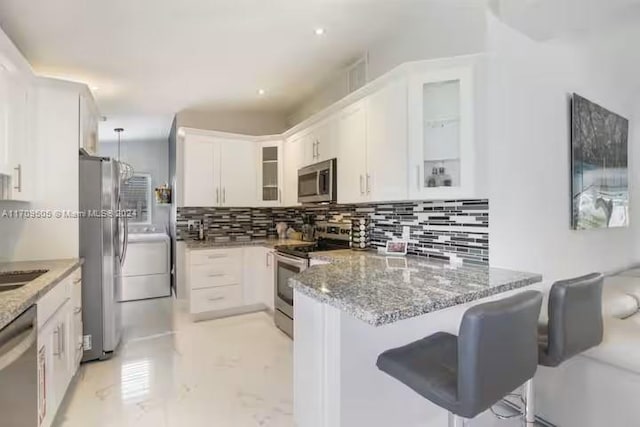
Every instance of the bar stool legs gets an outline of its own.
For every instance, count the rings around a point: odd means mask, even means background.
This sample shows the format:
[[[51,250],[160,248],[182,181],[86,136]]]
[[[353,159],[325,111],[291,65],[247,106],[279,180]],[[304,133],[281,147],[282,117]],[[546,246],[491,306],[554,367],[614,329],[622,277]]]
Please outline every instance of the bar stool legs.
[[[532,378],[524,384],[523,389],[522,399],[524,404],[523,418],[525,426],[532,425],[535,423],[535,410],[534,387],[534,383]]]
[[[466,427],[467,425],[466,420],[463,418],[456,415],[452,413],[448,413],[448,426],[451,427]]]

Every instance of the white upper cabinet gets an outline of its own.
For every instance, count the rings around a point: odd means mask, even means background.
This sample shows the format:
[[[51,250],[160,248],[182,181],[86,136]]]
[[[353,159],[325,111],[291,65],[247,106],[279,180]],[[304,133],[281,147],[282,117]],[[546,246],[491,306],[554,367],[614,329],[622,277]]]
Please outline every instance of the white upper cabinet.
[[[354,203],[402,200],[407,198],[407,87],[405,79],[398,79],[386,85],[362,101],[346,108],[340,116],[338,131],[338,202],[343,203]]]
[[[366,103],[360,102],[347,108],[339,115],[338,124],[338,147],[337,174],[338,190],[337,197],[339,203],[356,203],[366,201],[367,195],[366,146],[367,142],[366,127]]]
[[[305,166],[338,157],[337,156],[338,122],[338,116],[331,116],[298,135],[301,135],[296,138],[303,147],[303,161],[301,166]]]
[[[220,148],[220,206],[237,207],[252,206],[256,205],[257,197],[256,185],[257,183],[257,163],[256,142],[247,140],[237,139],[222,139],[218,141]]]
[[[282,204],[284,195],[283,194],[284,181],[283,170],[283,148],[282,140],[269,141],[258,143],[258,170],[257,177],[258,201],[261,206],[278,206]]]
[[[407,84],[405,79],[397,79],[371,95],[367,99],[367,129],[366,172],[365,181],[367,200],[373,202],[405,200],[408,196],[407,156],[408,145],[407,128]]]
[[[304,136],[296,135],[286,141],[284,145],[284,206],[293,206],[298,205],[298,169],[303,166],[304,161],[305,141]]]
[[[411,76],[409,84],[409,167],[410,172],[409,187],[409,194],[412,199],[428,199],[473,197],[475,174],[473,108],[473,70],[471,66],[459,66],[431,71]]]
[[[29,125],[34,122],[34,108],[33,91],[28,80],[17,77],[12,79],[9,92],[11,97],[8,113],[8,131],[9,149],[8,153],[11,171],[11,200],[30,201],[33,196],[34,175],[33,148],[33,141],[35,137],[33,127]]]
[[[9,142],[8,138],[9,124],[9,105],[10,101],[9,90],[9,75],[7,70],[0,65],[0,174],[8,176],[11,174],[11,168],[9,160]]]
[[[34,126],[35,127],[32,77],[19,71],[8,63],[0,63],[0,172],[3,176],[4,188],[1,192],[0,199],[27,201],[31,200],[33,189],[33,180],[31,176],[34,168],[33,154]]]
[[[87,93],[81,93],[79,97],[79,119],[80,123],[79,134],[79,148],[92,155],[96,155],[98,152],[98,128],[99,116],[93,100]]]
[[[182,206],[203,207],[223,206],[234,207],[252,206],[257,204],[257,159],[256,142],[248,140],[239,139],[221,138],[213,136],[187,133],[184,138],[182,185],[183,191]]]
[[[216,165],[219,160],[219,149],[213,138],[205,136],[188,134],[184,137],[183,186],[183,206],[199,207],[218,206],[221,200],[220,191],[220,177],[219,170]]]

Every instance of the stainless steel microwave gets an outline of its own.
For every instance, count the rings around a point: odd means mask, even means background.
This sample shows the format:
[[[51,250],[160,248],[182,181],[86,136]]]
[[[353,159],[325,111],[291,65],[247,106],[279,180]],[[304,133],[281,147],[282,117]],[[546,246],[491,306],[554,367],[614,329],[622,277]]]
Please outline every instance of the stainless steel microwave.
[[[298,201],[301,203],[329,203],[337,201],[337,188],[336,173],[337,159],[333,159],[307,166],[298,170]]]

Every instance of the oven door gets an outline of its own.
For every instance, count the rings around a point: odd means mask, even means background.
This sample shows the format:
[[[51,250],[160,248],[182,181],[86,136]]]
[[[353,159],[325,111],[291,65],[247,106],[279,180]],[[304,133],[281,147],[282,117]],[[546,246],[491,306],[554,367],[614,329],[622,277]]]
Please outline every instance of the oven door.
[[[276,284],[275,289],[275,308],[293,320],[293,291],[288,282],[290,278],[300,273],[308,268],[308,260],[278,253],[276,254],[275,275]]]

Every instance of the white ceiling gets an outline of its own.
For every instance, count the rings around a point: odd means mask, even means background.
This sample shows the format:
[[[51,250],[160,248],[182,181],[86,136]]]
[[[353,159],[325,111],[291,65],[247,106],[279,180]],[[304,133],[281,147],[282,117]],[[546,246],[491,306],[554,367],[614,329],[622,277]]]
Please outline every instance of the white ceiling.
[[[327,76],[363,53],[369,44],[401,27],[404,21],[420,13],[428,13],[428,4],[437,0],[90,0],[1,0],[0,5],[0,24],[39,74],[81,81],[96,89],[94,93],[102,113],[109,118],[108,128],[134,126],[133,133],[147,138],[167,134],[173,114],[183,109],[210,110],[232,109],[287,112],[305,97]],[[314,31],[318,27],[326,28],[326,34],[319,38]],[[259,88],[267,90],[265,97],[256,95]]]

